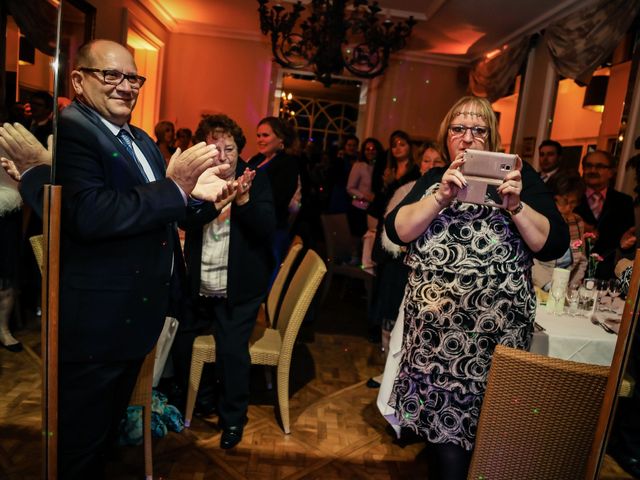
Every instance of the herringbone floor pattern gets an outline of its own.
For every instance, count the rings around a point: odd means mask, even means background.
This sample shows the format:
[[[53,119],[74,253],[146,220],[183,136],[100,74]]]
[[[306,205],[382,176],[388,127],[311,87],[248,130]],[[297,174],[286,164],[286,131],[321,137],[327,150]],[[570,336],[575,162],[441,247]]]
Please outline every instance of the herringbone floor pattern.
[[[382,367],[382,357],[378,346],[368,343],[365,337],[364,304],[351,305],[333,298],[318,313],[314,325],[317,332],[313,341],[298,344],[294,353],[291,375],[291,436],[283,433],[276,417],[276,394],[265,387],[263,371],[257,368],[252,375],[253,396],[249,411],[249,419],[242,442],[234,450],[226,451],[219,449],[219,431],[216,418],[194,418],[191,428],[154,441],[154,478],[177,480],[290,480],[373,479],[427,479],[427,466],[422,444],[418,442],[399,443],[394,439],[375,406],[376,391],[365,387],[365,380],[378,373]],[[0,348],[0,480],[27,480],[40,478],[40,374],[36,356],[27,351],[15,354]],[[143,462],[142,447],[120,448],[109,468],[109,479],[143,479]],[[607,460],[601,480],[629,479],[613,461]],[[38,332],[20,332],[19,337],[36,352],[39,347]]]

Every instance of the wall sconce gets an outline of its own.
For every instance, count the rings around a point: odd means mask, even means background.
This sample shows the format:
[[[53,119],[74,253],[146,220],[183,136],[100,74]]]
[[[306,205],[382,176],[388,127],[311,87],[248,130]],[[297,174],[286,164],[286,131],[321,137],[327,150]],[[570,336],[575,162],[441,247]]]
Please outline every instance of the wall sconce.
[[[32,44],[24,35],[20,35],[19,44],[19,65],[33,65],[35,62],[35,48]]]
[[[605,75],[591,77],[591,80],[586,89],[583,103],[583,107],[597,112],[603,112],[609,77]]]

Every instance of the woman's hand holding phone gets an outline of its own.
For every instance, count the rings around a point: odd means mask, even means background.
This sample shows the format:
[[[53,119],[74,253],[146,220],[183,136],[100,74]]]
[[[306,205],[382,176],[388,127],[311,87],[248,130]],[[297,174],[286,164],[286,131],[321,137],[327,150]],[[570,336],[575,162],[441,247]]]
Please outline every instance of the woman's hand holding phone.
[[[439,204],[450,204],[456,197],[460,189],[466,187],[467,183],[460,169],[460,168],[464,163],[464,152],[460,152],[449,166],[447,170],[444,172],[436,198]]]
[[[516,163],[514,169],[506,175],[502,184],[497,187],[497,191],[502,197],[507,199],[506,206],[505,205],[506,210],[514,210],[520,203],[520,195],[522,191],[522,177],[521,172],[523,164],[522,159],[516,154]]]

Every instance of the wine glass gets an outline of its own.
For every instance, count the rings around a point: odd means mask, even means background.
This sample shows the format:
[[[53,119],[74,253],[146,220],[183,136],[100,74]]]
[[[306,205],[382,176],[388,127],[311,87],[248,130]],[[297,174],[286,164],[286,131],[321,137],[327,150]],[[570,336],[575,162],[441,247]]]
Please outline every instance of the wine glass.
[[[554,312],[562,314],[564,310],[565,290],[565,286],[552,286],[550,293],[554,301]]]
[[[568,286],[566,294],[566,299],[569,306],[568,312],[570,316],[575,316],[579,315],[578,309],[579,299],[579,295],[580,285],[575,283]]]

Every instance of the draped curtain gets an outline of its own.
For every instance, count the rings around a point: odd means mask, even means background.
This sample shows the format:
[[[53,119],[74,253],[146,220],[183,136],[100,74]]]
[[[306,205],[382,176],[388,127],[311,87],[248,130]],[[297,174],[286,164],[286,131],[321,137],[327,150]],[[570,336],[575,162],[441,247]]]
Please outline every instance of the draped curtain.
[[[556,71],[562,76],[574,79],[580,85],[588,84],[594,71],[605,61],[622,39],[640,10],[640,0],[602,0],[551,25],[546,32],[547,43]]]
[[[46,0],[2,0],[5,4],[9,14],[13,17],[20,30],[35,47],[43,53],[50,56],[54,56],[55,52],[56,28],[57,15],[56,14],[56,8]]]
[[[554,67],[559,75],[573,79],[580,85],[588,84],[594,71],[603,63],[619,43],[640,11],[640,0],[600,0],[552,24],[546,29],[545,36]],[[497,56],[477,62],[469,74],[470,91],[475,95],[488,98],[492,102],[510,93],[509,88],[517,75],[529,51],[532,36],[526,36],[510,44]]]
[[[525,36],[520,40],[505,47],[501,53],[490,59],[485,59],[477,63],[471,71],[469,76],[469,80],[471,91],[475,96],[485,97],[492,102],[511,93],[510,89],[528,53],[532,36]]]

